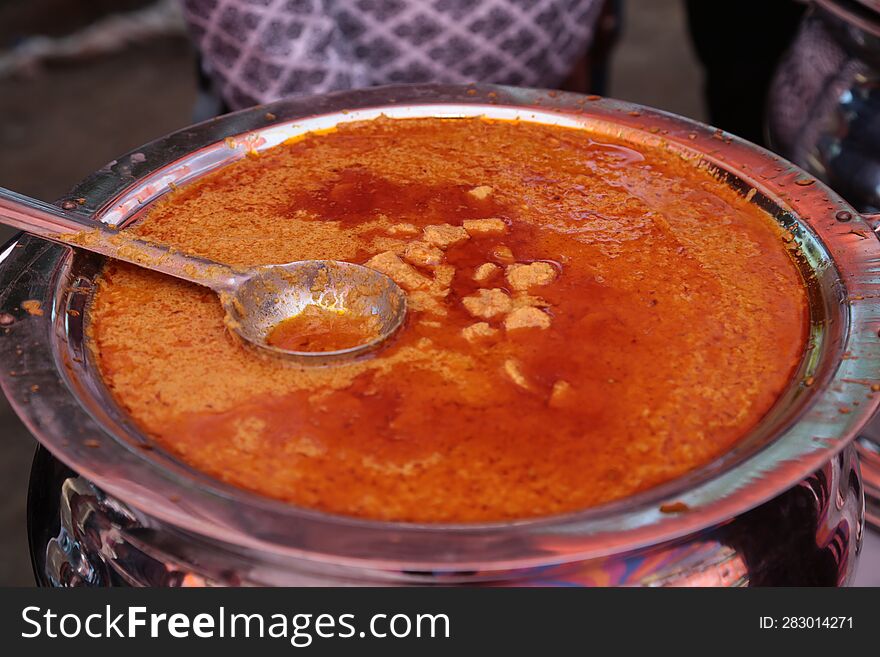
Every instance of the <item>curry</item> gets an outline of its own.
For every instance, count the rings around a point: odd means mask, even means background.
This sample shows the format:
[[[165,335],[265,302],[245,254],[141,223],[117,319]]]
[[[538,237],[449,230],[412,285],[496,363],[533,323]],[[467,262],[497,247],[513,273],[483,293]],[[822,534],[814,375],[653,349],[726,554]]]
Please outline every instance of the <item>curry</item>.
[[[369,318],[347,311],[340,311],[324,307],[318,304],[309,304],[300,312],[293,316],[283,320],[272,328],[267,337],[267,344],[289,351],[310,352],[328,352],[350,349],[378,338],[380,332],[376,322],[370,322]]]
[[[429,523],[504,521],[576,511],[631,495],[680,476],[721,456],[750,432],[788,386],[803,355],[809,321],[805,289],[782,232],[772,218],[694,165],[671,154],[575,129],[486,119],[377,119],[305,136],[228,166],[168,194],[127,231],[232,265],[252,266],[306,259],[338,259],[364,264],[389,274],[409,295],[407,323],[385,346],[364,358],[323,367],[297,365],[258,354],[227,334],[217,296],[209,290],[114,261],[101,274],[89,313],[89,340],[101,373],[116,400],[161,449],[223,482],[300,506],[360,518]],[[278,328],[278,338],[316,351],[357,338],[363,327],[315,312]]]

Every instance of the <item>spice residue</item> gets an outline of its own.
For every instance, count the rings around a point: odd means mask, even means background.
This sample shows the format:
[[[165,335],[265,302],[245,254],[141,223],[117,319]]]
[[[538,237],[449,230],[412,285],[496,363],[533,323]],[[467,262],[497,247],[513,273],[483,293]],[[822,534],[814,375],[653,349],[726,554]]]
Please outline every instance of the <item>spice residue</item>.
[[[44,313],[39,300],[27,300],[21,303],[21,308],[31,315],[36,316],[42,316]]]

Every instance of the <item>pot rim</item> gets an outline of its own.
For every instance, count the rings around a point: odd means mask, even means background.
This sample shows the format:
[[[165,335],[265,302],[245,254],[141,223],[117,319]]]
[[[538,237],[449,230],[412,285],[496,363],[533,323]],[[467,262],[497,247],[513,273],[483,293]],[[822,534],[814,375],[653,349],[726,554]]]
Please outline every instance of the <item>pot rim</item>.
[[[245,156],[250,150],[271,147],[296,133],[385,113],[395,116],[484,115],[569,124],[676,153],[700,167],[706,167],[753,202],[765,206],[790,232],[815,280],[807,285],[814,293],[813,345],[800,369],[812,385],[796,380],[763,424],[765,435],[686,476],[633,496],[580,512],[520,521],[460,525],[387,522],[357,519],[300,508],[231,487],[155,452],[139,449],[139,434],[119,410],[95,402],[103,393],[100,382],[85,379],[90,354],[83,348],[82,317],[90,281],[103,260],[30,237],[22,237],[0,254],[0,310],[16,320],[0,332],[0,385],[29,430],[60,460],[135,510],[189,532],[256,553],[343,565],[369,565],[376,569],[463,570],[507,570],[594,558],[668,541],[724,522],[774,497],[811,474],[848,444],[880,403],[867,386],[880,383],[880,272],[880,245],[865,221],[832,191],[795,166],[758,147],[694,121],[631,103],[561,92],[485,85],[413,85],[375,88],[284,100],[236,112],[170,134],[117,159],[79,184],[71,194],[81,209],[108,223],[123,225],[176,181],[182,183]],[[19,306],[26,299],[42,300],[44,316],[28,316]],[[686,513],[663,513],[663,502],[683,503]]]

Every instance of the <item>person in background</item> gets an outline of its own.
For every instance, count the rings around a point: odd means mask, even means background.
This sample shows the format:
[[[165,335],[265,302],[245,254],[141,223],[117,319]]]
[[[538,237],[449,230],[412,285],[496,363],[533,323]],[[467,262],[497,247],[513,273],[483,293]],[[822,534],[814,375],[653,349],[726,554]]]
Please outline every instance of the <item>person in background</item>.
[[[181,0],[189,29],[200,52],[202,81],[209,82],[222,103],[213,113],[269,102],[283,97],[397,83],[462,83],[479,82],[588,91],[590,76],[601,78],[594,62],[588,64],[586,56],[592,44],[599,42],[605,54],[613,30],[616,1],[596,0]],[[597,24],[603,25],[603,38],[596,39]]]
[[[765,119],[771,82],[776,66],[794,39],[806,8],[805,3],[794,0],[740,0],[735,3],[725,3],[721,12],[718,3],[705,0],[685,0],[690,33],[696,53],[704,69],[704,91],[711,124],[758,144],[765,144]]]

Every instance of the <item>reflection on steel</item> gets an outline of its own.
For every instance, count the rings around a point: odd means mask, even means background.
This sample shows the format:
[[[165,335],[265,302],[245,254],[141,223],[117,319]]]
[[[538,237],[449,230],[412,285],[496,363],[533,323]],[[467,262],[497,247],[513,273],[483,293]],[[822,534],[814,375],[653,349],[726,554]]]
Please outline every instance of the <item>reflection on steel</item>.
[[[68,580],[52,572],[57,582],[113,581],[179,583],[493,582],[628,583],[716,582],[721,583],[847,583],[861,541],[862,492],[849,447],[880,402],[870,386],[880,384],[880,244],[863,218],[836,194],[802,170],[769,153],[707,126],[632,104],[572,94],[490,86],[425,86],[378,88],[288,100],[222,117],[168,136],[118,159],[80,184],[68,200],[105,222],[125,226],[167,190],[170,183],[183,184],[240,158],[307,131],[376,116],[488,116],[566,125],[630,141],[637,147],[665,149],[706,170],[772,215],[792,236],[809,293],[811,346],[789,387],[755,430],[726,455],[676,480],[622,500],[580,512],[519,522],[464,525],[419,525],[344,518],[265,499],[206,476],[160,450],[142,449],[147,441],[106,391],[84,342],[84,310],[103,259],[24,237],[6,252],[0,267],[0,314],[12,320],[0,329],[0,383],[19,415],[42,444],[95,488],[91,495],[77,483],[66,488],[67,506],[90,517],[89,531],[77,531],[78,515],[52,545],[52,560],[60,569],[69,557]],[[114,559],[139,559],[142,553],[160,562],[114,569]],[[27,315],[20,307],[28,299],[42,302],[43,316]],[[69,542],[97,539],[101,542],[76,549]],[[105,505],[119,515],[100,512]]]
[[[861,540],[862,499],[855,450],[850,446],[803,482],[756,509],[733,520],[670,543],[648,547],[629,554],[509,573],[403,571],[394,574],[397,583],[424,584],[428,583],[461,584],[476,582],[498,586],[711,586],[842,585],[851,581]],[[243,555],[233,546],[184,534],[146,516],[139,521],[120,504],[80,477],[63,472],[44,450],[36,456],[35,476],[48,493],[57,497],[58,513],[30,508],[30,522],[37,580],[55,586],[106,586],[116,584],[135,586],[170,586],[364,584],[378,583],[340,571],[317,576],[299,571],[295,559],[287,563],[255,560],[252,554]]]
[[[798,38],[777,72],[771,96],[769,137],[777,150],[824,181],[841,194],[862,213],[880,212],[880,3],[875,0],[859,0],[863,6],[840,0],[819,0],[817,9],[805,21]],[[880,417],[866,427],[857,444],[862,464],[869,522],[880,527]],[[875,232],[880,223],[880,214],[866,217]]]

